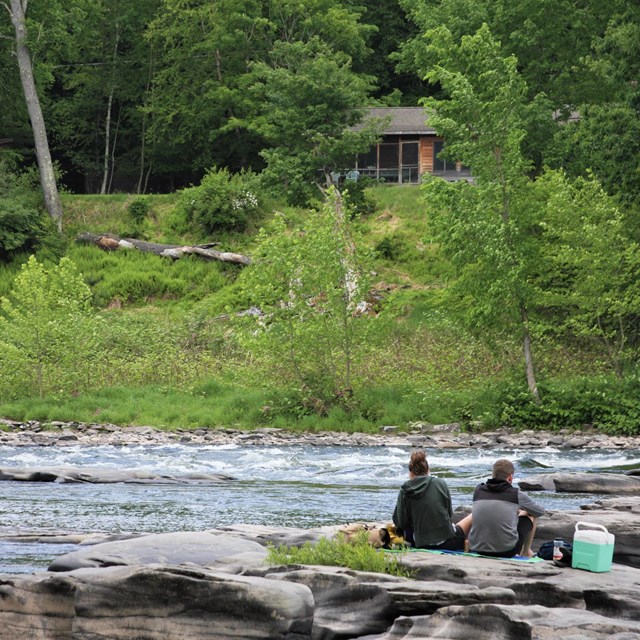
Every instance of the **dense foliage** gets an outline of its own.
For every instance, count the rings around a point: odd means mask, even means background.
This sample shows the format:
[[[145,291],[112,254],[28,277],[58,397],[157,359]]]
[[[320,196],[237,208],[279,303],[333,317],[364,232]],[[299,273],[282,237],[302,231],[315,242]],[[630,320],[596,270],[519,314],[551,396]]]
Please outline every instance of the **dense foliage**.
[[[456,42],[486,25],[506,56],[514,56],[530,98],[544,93],[551,109],[565,115],[579,109],[582,119],[563,128],[548,122],[531,122],[525,151],[538,166],[547,161],[594,169],[609,192],[629,201],[638,202],[637,153],[628,161],[637,141],[639,89],[637,84],[640,10],[632,0],[569,1],[531,0],[515,4],[509,0],[402,0],[387,2],[332,0],[239,0],[209,1],[143,0],[133,3],[98,0],[31,2],[27,16],[36,77],[54,156],[65,172],[63,182],[78,192],[165,191],[197,182],[212,166],[262,171],[266,164],[270,178],[279,183],[337,162],[340,147],[328,148],[327,137],[341,137],[343,127],[352,124],[361,108],[375,102],[414,105],[425,95],[438,94],[441,86],[424,76],[435,62],[426,34],[437,25],[447,28]],[[16,67],[11,55],[11,26],[5,11],[0,26],[1,74],[0,137],[9,137],[27,158],[30,135]]]

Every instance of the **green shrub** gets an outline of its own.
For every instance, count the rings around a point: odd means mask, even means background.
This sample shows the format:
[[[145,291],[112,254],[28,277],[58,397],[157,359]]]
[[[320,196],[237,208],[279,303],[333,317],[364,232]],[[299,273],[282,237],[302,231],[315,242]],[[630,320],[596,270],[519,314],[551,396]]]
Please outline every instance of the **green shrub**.
[[[91,293],[71,260],[63,257],[58,265],[47,269],[32,256],[16,277],[9,297],[0,299],[0,370],[4,371],[0,383],[0,395],[15,397],[28,393],[42,397],[47,393],[81,389],[92,373],[100,327],[100,320],[93,313],[90,306]]]
[[[15,156],[8,152],[0,150],[0,261],[9,263],[17,254],[34,252],[41,243],[48,231],[47,218],[38,186],[32,173],[19,171]]]
[[[359,571],[382,573],[404,577],[411,577],[410,571],[399,564],[397,557],[386,553],[371,546],[368,542],[366,530],[352,542],[347,542],[344,537],[339,535],[336,539],[321,538],[317,543],[313,544],[307,542],[301,547],[281,545],[277,547],[271,545],[268,550],[268,562],[275,565],[282,564],[297,564],[347,567]]]
[[[137,198],[128,204],[127,209],[129,215],[135,225],[139,225],[143,223],[149,212],[150,207],[148,199],[144,198]]]
[[[582,377],[566,381],[543,383],[539,385],[542,403],[536,404],[524,386],[515,384],[505,385],[498,399],[498,419],[501,424],[515,428],[541,428],[545,429],[580,428],[587,424],[605,432],[629,435],[640,434],[640,377],[636,374],[625,378],[599,376],[590,378]]]
[[[396,234],[389,234],[391,235],[386,235],[380,240],[376,244],[374,248],[377,254],[381,257],[388,260],[397,260],[402,253],[405,247],[405,242],[401,237]]]
[[[25,252],[33,252],[45,235],[46,223],[45,215],[40,212],[29,208],[19,201],[6,199],[0,199],[0,261],[7,262],[17,254]]]
[[[214,168],[205,175],[199,186],[187,188],[181,192],[178,208],[186,222],[198,226],[208,234],[224,231],[241,231],[245,229],[250,219],[259,212],[261,204],[259,182],[257,176],[250,172],[231,174],[226,168],[220,169]]]
[[[350,210],[353,215],[360,215],[365,216],[373,214],[376,209],[376,202],[369,194],[368,190],[374,181],[370,178],[366,177],[362,177],[356,181],[350,181],[346,183],[343,189],[343,196],[345,204]]]

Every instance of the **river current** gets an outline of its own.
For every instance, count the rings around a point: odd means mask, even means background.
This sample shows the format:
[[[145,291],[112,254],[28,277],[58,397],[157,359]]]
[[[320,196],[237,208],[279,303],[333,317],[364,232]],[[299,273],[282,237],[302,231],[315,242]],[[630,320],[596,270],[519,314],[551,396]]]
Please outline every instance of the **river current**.
[[[410,448],[396,447],[261,446],[175,444],[170,446],[0,447],[0,466],[36,467],[66,465],[138,470],[175,476],[195,472],[227,474],[237,480],[225,483],[165,484],[70,484],[15,482],[0,482],[0,537],[20,533],[157,532],[199,530],[244,523],[279,526],[312,527],[358,521],[390,521],[399,486],[407,479],[407,464]],[[546,448],[537,450],[483,449],[426,450],[433,474],[445,478],[450,488],[454,506],[469,505],[474,486],[489,477],[493,460],[506,456],[516,463],[516,481],[528,475],[564,471],[606,472],[640,464],[640,450],[575,451]],[[44,569],[53,557],[77,548],[71,544],[0,542],[0,572],[27,572]],[[531,495],[551,510],[574,509],[599,497],[538,492]]]

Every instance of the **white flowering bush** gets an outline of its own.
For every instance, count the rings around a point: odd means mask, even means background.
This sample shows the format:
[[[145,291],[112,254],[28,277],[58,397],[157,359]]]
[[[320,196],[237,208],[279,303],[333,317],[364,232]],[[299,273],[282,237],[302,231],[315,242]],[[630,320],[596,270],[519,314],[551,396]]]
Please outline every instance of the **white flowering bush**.
[[[258,208],[259,204],[257,196],[251,191],[245,190],[240,193],[237,197],[233,199],[232,203],[232,207],[236,210],[247,211],[254,210]]]
[[[227,169],[212,168],[203,178],[200,185],[183,190],[179,205],[186,222],[200,227],[209,234],[224,230],[243,230],[252,216],[260,210],[260,193],[258,177],[250,171],[232,175]]]

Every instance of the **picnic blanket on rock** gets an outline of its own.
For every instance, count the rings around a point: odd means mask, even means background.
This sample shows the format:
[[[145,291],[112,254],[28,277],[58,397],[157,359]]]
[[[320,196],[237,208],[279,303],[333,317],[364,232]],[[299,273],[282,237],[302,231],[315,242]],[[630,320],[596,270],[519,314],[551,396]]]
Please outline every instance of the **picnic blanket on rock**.
[[[545,561],[537,556],[531,557],[518,556],[508,557],[500,557],[488,556],[476,553],[458,551],[438,550],[415,548],[407,548],[402,550],[389,550],[385,549],[385,552],[392,553],[429,553],[439,555],[452,555],[473,557],[494,559],[506,561],[515,561],[532,563],[543,562]]]

